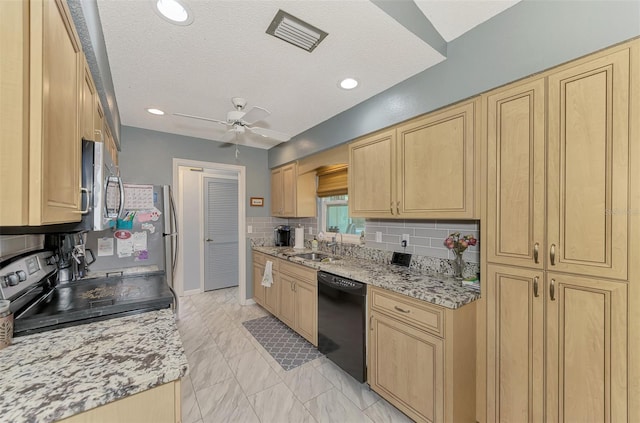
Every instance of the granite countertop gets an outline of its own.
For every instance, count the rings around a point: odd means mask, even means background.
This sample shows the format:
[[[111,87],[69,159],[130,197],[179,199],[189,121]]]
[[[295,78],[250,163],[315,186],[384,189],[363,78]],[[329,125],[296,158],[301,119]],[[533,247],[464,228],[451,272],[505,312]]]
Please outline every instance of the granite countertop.
[[[423,273],[406,267],[377,263],[369,260],[346,257],[330,262],[316,262],[294,256],[298,254],[311,252],[310,249],[295,249],[288,247],[254,247],[253,250],[320,270],[393,291],[404,295],[448,308],[455,309],[472,302],[480,298],[480,293],[467,286],[463,286],[461,282],[450,276],[436,273]],[[322,254],[332,255],[322,251]]]
[[[12,345],[0,351],[0,420],[12,422],[52,422],[181,378],[187,373],[187,362],[172,310],[166,309],[92,323],[15,338]]]

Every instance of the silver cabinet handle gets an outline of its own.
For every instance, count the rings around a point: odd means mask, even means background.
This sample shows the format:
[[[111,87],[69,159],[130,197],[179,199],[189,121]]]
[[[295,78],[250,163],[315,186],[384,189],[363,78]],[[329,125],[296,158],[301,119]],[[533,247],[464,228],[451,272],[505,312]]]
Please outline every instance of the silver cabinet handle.
[[[533,289],[534,297],[539,297],[538,288],[538,283],[539,277],[536,276],[534,279],[533,285]]]
[[[550,297],[551,301],[555,301],[555,279],[551,279],[550,286]]]
[[[395,310],[399,311],[403,313],[410,313],[410,310],[405,310],[397,306],[394,306]]]
[[[551,265],[555,265],[555,244],[551,244],[550,251],[550,259]]]
[[[373,315],[371,315],[369,321],[370,332],[371,331],[373,331],[373,327],[372,323],[373,319]]]
[[[80,187],[81,197],[81,201],[82,199],[82,193],[85,193],[87,198],[86,207],[85,209],[81,210],[80,211],[81,214],[86,214],[89,212],[90,204],[90,194],[88,189],[83,187]]]
[[[399,204],[400,206],[400,201],[397,201],[396,206],[397,215],[400,215]]]
[[[391,215],[394,215],[393,205],[393,201],[391,201],[390,209]]]
[[[533,249],[534,261],[536,264],[539,263],[539,243],[536,242]]]
[[[293,289],[294,293],[297,293],[297,287],[295,281],[293,284]]]

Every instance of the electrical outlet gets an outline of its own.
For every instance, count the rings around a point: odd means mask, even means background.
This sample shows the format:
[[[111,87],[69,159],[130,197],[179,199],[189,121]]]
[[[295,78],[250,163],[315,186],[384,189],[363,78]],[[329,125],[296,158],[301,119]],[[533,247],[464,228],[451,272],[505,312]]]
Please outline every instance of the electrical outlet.
[[[375,234],[375,241],[379,243],[383,242],[382,241],[382,232],[378,231]]]
[[[405,247],[409,245],[410,235],[411,234],[402,234],[402,246]]]
[[[309,235],[312,235],[313,233],[313,228],[311,227],[309,227],[308,230]]]
[[[251,234],[252,232],[253,234],[253,229],[252,225],[248,225],[247,228],[247,233]]]

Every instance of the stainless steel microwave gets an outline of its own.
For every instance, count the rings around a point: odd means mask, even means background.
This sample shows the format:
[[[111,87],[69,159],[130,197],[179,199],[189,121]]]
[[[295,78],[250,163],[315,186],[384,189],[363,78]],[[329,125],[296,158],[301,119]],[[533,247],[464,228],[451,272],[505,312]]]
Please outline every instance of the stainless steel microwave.
[[[70,233],[84,231],[100,231],[116,226],[116,221],[124,213],[124,187],[118,169],[114,164],[110,155],[106,150],[104,142],[98,141],[97,142],[82,140],[82,186],[81,205],[83,213],[80,222],[38,226],[1,227],[0,234],[37,234]]]

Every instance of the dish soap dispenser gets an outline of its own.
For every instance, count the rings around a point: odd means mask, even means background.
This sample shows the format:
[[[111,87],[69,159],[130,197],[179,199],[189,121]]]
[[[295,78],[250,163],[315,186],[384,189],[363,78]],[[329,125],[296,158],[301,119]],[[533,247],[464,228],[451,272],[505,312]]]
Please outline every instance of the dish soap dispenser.
[[[315,236],[312,242],[312,251],[317,251],[318,249],[318,242],[316,237]]]

